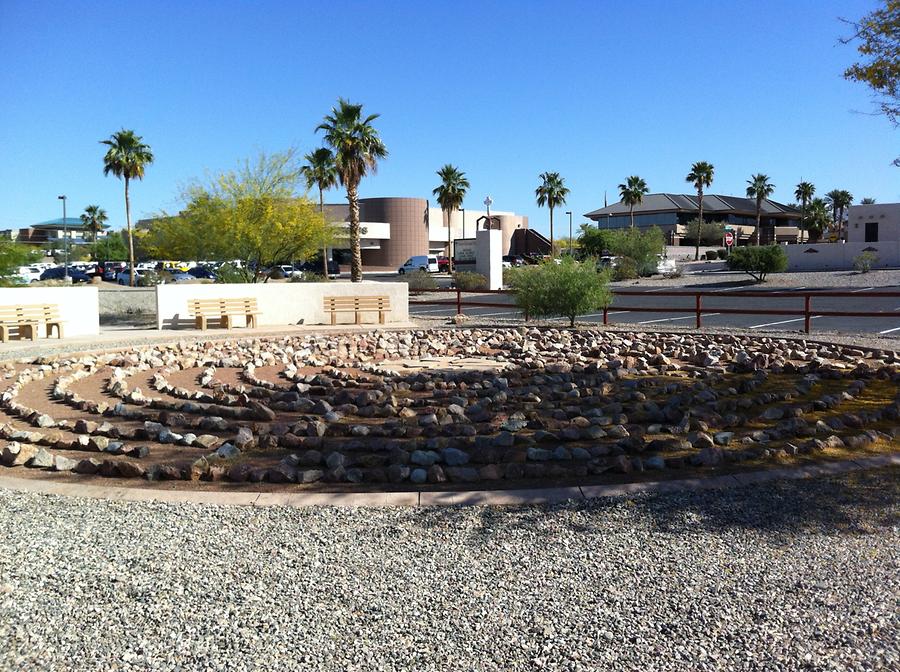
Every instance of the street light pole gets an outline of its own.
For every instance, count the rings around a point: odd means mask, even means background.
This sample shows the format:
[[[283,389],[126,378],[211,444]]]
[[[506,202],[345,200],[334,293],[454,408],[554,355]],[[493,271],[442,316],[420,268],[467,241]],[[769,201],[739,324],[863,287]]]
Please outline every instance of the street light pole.
[[[566,213],[569,217],[569,255],[571,256],[573,252],[573,238],[572,223],[573,211],[566,211]]]
[[[69,276],[68,272],[69,260],[68,233],[66,206],[67,197],[63,195],[58,196],[58,200],[62,200],[63,206],[63,223],[65,264],[64,273],[64,280],[68,281]]]

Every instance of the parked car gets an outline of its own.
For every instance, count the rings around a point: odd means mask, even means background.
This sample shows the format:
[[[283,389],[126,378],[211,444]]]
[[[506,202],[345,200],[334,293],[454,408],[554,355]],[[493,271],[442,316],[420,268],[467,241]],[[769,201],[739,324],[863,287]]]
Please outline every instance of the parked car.
[[[164,281],[167,283],[176,283],[187,282],[197,280],[194,276],[188,272],[174,271],[170,272],[168,278]]]
[[[115,281],[118,274],[119,273],[127,268],[127,264],[125,262],[117,261],[104,261],[98,263],[98,268],[103,280],[111,281]]]
[[[298,268],[301,272],[321,275],[323,270],[322,261],[320,257],[303,263],[298,266]],[[332,259],[327,261],[328,277],[334,279],[340,277],[340,265],[334,260]]]
[[[215,273],[210,269],[204,266],[199,265],[190,269],[188,272],[194,279],[208,279],[215,280],[217,277]]]
[[[295,268],[293,265],[288,265],[286,264],[275,267],[280,269],[282,273],[285,278],[298,277],[302,277],[303,271]]]
[[[450,272],[450,262],[449,258],[442,256],[437,257],[438,269],[439,272]]]
[[[656,273],[666,275],[674,273],[677,271],[676,261],[661,254],[656,256],[658,257]]]
[[[40,276],[40,280],[61,280],[65,278],[66,274],[66,269],[61,266],[59,267],[51,268],[43,272]],[[85,283],[90,282],[91,278],[86,273],[70,267],[68,270],[68,275],[72,283]]]
[[[611,255],[604,255],[599,258],[597,264],[599,270],[613,269],[617,267],[619,262],[619,257]]]
[[[22,266],[17,269],[16,275],[23,283],[28,284],[40,280],[43,271],[39,268],[34,266]]]
[[[398,268],[398,274],[403,275],[408,272],[413,272],[419,270],[432,273],[439,271],[438,260],[437,256],[433,255],[416,255],[407,260],[404,265]]]
[[[128,286],[130,282],[130,273],[129,269],[125,269],[117,274],[115,279],[116,279],[117,284],[124,286]],[[137,285],[143,277],[150,273],[155,273],[152,271],[140,270],[136,268],[134,273],[135,283]]]
[[[525,262],[524,258],[518,255],[505,255],[501,258],[504,263],[504,267],[516,267],[523,266]]]

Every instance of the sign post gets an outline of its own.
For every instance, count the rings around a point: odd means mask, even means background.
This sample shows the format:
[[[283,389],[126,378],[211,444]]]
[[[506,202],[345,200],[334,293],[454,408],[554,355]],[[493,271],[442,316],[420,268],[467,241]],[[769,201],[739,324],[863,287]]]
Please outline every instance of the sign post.
[[[726,231],[724,235],[724,241],[727,248],[731,248],[734,245],[735,239],[734,233],[730,231]]]

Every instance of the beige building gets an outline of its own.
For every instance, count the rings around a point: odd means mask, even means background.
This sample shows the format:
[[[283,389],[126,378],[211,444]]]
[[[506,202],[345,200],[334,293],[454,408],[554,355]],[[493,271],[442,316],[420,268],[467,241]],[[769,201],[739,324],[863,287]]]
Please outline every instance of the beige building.
[[[884,203],[886,204],[854,205],[849,207],[847,223],[847,243],[870,243],[900,241],[900,203]]]

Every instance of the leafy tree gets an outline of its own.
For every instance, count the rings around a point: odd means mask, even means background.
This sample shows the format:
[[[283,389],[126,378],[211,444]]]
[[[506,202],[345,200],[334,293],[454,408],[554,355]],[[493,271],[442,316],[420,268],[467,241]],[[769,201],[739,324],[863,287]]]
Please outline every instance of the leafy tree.
[[[261,158],[254,169],[243,174],[228,173],[215,177],[209,185],[194,183],[185,192],[186,206],[178,215],[160,217],[153,220],[142,242],[150,255],[160,258],[184,258],[241,261],[240,267],[235,266],[235,273],[246,282],[266,281],[265,268],[314,255],[327,234],[327,225],[323,216],[307,198],[295,194],[302,174],[293,168],[293,163],[282,161],[289,152]]]
[[[112,174],[119,178],[124,179],[124,186],[127,228],[129,246],[130,286],[134,286],[134,266],[135,262],[130,207],[129,184],[132,179],[143,179],[146,166],[152,164],[154,157],[149,146],[142,142],[142,137],[136,135],[134,131],[123,129],[111,135],[110,139],[99,141],[109,148],[104,157],[104,175]]]
[[[828,227],[830,217],[827,205],[824,199],[820,198],[813,198],[809,204],[805,219],[805,228],[809,234],[810,238],[813,242],[817,241]]]
[[[84,212],[80,217],[86,231],[90,232],[92,242],[96,242],[97,234],[104,229],[104,224],[108,218],[106,211],[97,205],[90,205],[85,208]]]
[[[900,0],[883,0],[883,6],[862,17],[859,22],[849,22],[855,32],[850,38],[842,40],[845,44],[852,42],[856,43],[861,60],[847,68],[843,75],[846,79],[867,84],[873,91],[878,109],[896,126],[900,121]],[[900,157],[893,164],[900,166]]]
[[[447,217],[447,228],[449,271],[453,273],[453,253],[451,239],[451,214],[453,210],[458,210],[462,205],[470,184],[463,171],[450,164],[446,164],[436,173],[441,179],[441,183],[431,191]]]
[[[755,245],[759,247],[760,243],[761,211],[763,201],[767,199],[774,191],[774,185],[770,183],[767,175],[763,174],[755,174],[747,181],[748,185],[746,192],[747,197],[755,199],[756,203],[756,217],[755,240]]]
[[[593,261],[579,262],[570,257],[563,257],[557,264],[553,259],[538,265],[508,269],[507,276],[518,307],[530,316],[539,317],[565,316],[569,319],[570,327],[574,327],[577,316],[609,306],[613,298],[608,286],[608,273],[597,273]]]
[[[781,245],[767,245],[765,246],[752,246],[738,247],[733,249],[727,260],[727,264],[730,269],[742,271],[751,276],[758,283],[764,282],[769,273],[782,272],[786,270],[788,265],[787,256]]]
[[[834,231],[840,240],[843,231],[843,218],[845,209],[849,207],[854,199],[853,195],[849,191],[845,190],[834,189],[826,194],[825,200],[831,208]]]
[[[800,242],[803,242],[803,230],[808,229],[806,219],[806,212],[807,206],[812,199],[815,193],[815,187],[812,183],[805,181],[801,181],[797,186],[794,193],[796,199],[800,202],[801,208],[800,235]]]
[[[690,220],[687,224],[687,230],[696,232],[699,231],[697,242],[697,249],[699,249],[699,244],[708,245],[721,245],[724,234],[724,223],[717,221],[704,221],[701,223],[698,218]],[[695,256],[695,260],[700,257]]]
[[[96,261],[124,261],[128,259],[128,247],[126,242],[127,232],[123,231],[107,232],[103,240],[96,240],[89,245],[88,248],[91,258]]]
[[[714,167],[710,162],[702,161],[693,163],[691,170],[685,179],[695,187],[698,197],[698,204],[699,212],[696,225],[695,260],[699,260],[699,250],[702,234],[701,230],[704,222],[703,213],[703,199],[704,189],[710,187],[714,178]]]
[[[327,148],[319,148],[305,156],[306,164],[301,168],[301,172],[305,179],[307,190],[317,186],[319,197],[319,203],[320,213],[325,217],[323,192],[337,186],[338,176],[333,153]],[[323,244],[322,255],[323,271],[324,277],[328,278],[327,244]]]
[[[351,282],[358,282],[362,281],[362,261],[361,257],[358,189],[361,179],[370,172],[375,172],[379,160],[387,157],[388,152],[372,122],[379,117],[378,113],[363,117],[362,104],[353,104],[341,98],[331,112],[316,129],[323,131],[325,141],[333,150],[340,183],[346,187],[350,214]]]
[[[624,183],[618,185],[621,200],[624,204],[629,206],[630,216],[630,228],[634,229],[634,218],[633,214],[634,206],[643,203],[643,196],[649,192],[649,189],[646,182],[638,176],[629,176]]]
[[[588,224],[582,224],[578,240],[579,249],[584,257],[599,257],[609,253],[611,244],[612,232],[608,230],[603,230]]]
[[[535,189],[536,202],[539,207],[548,207],[550,214],[550,239],[552,243],[554,239],[553,214],[555,208],[566,203],[566,198],[571,191],[564,185],[564,180],[558,172],[545,172],[538,175],[542,183]],[[553,254],[553,249],[551,244],[551,254]]]
[[[23,283],[17,276],[19,267],[28,265],[39,260],[41,253],[35,248],[8,240],[0,240],[0,286],[15,286]]]
[[[665,236],[659,228],[655,226],[645,231],[641,231],[634,229],[620,229],[608,231],[609,237],[609,249],[612,254],[633,260],[638,274],[643,275],[652,275],[656,270],[658,263],[658,256],[665,251]]]

